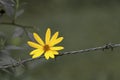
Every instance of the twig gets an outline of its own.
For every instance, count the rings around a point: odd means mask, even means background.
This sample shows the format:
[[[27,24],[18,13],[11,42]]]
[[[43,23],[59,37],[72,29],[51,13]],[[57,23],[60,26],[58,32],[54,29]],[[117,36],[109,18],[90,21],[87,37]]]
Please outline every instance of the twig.
[[[7,22],[1,22],[0,24],[3,25],[10,25],[19,27],[24,28],[33,28],[33,26],[27,26],[15,23]]]
[[[107,44],[103,46],[91,48],[85,49],[74,51],[64,52],[59,54],[57,57],[70,54],[83,53],[87,52],[100,50],[104,51],[105,49],[109,49],[113,50],[113,48],[120,47],[120,44],[114,44],[108,43],[110,44]],[[9,68],[16,67],[22,64],[35,60],[43,58],[43,56],[35,59],[30,58],[20,61],[17,62],[13,64],[9,64],[0,66],[0,69],[4,69]]]
[[[1,22],[0,24],[3,25],[10,25],[18,27],[20,27],[24,30],[25,34],[29,37],[28,33],[26,29],[27,28],[31,28],[31,29],[35,27],[31,26],[27,26],[19,24],[18,24],[13,21],[12,23],[10,22]]]

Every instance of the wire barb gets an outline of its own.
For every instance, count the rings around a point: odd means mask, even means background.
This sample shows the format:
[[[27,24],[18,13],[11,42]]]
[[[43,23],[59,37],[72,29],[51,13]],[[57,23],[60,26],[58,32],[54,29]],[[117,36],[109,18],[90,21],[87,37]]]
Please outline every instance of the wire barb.
[[[106,49],[111,49],[111,51],[113,51],[113,47],[114,48],[112,43],[108,43],[110,44],[106,44],[103,50],[104,51]]]

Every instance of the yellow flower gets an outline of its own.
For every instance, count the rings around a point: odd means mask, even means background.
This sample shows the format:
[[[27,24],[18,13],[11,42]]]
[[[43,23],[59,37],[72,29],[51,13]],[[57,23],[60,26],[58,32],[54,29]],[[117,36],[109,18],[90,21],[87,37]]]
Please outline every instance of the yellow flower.
[[[51,38],[51,31],[49,27],[46,32],[45,39],[45,43],[37,33],[33,33],[34,39],[35,39],[37,43],[30,41],[27,42],[29,46],[33,47],[34,48],[36,49],[32,51],[31,50],[30,55],[32,55],[32,58],[37,58],[41,56],[43,53],[45,57],[48,61],[49,58],[55,58],[55,54],[56,55],[60,54],[58,52],[58,50],[61,50],[65,48],[61,46],[54,46],[59,43],[63,40],[63,37],[61,37],[57,38],[59,34],[59,32],[54,33],[54,34]]]

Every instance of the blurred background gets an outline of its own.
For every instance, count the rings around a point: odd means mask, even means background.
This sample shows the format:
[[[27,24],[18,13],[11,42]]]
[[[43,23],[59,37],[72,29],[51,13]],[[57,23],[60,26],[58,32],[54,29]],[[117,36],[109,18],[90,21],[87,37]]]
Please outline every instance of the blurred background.
[[[24,8],[25,9],[24,14],[23,14],[17,18],[16,23],[24,25],[36,26],[38,30],[28,29],[31,33],[34,32],[38,32],[44,39],[45,30],[49,27],[51,28],[53,33],[57,31],[61,32],[60,33],[60,36],[64,36],[64,40],[60,45],[64,46],[65,48],[62,52],[90,48],[100,46],[111,42],[114,43],[120,43],[120,1],[118,0],[20,0],[20,3],[25,3]],[[48,60],[48,61],[43,59],[29,62],[23,66],[22,65],[16,68],[14,68],[14,72],[13,70],[14,75],[9,72],[6,71],[8,70],[2,70],[0,74],[0,80],[119,80],[120,78],[120,48],[115,48],[113,51],[109,50],[101,51],[97,51],[79,54],[80,53],[73,55],[67,55],[60,57],[59,57],[55,60]],[[26,43],[29,39],[25,34],[20,38],[13,38],[12,35],[13,35],[15,26],[4,25],[0,25],[0,31],[5,33],[5,34],[9,40],[12,36],[12,38],[9,43],[12,44],[17,44],[17,46],[24,46],[21,44],[26,44]],[[30,58],[29,53],[32,49],[28,49],[17,51],[13,51],[9,54],[15,57],[13,58],[18,60],[22,58],[23,59]],[[6,14],[1,18],[0,22],[10,21],[10,16],[9,18]],[[18,41],[15,43],[16,39]]]

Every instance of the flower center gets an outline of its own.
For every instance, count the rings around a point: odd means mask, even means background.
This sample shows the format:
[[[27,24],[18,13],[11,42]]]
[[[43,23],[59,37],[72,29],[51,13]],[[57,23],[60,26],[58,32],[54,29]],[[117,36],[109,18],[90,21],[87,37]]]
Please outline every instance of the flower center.
[[[44,48],[45,51],[48,51],[50,49],[49,45],[45,45]]]

